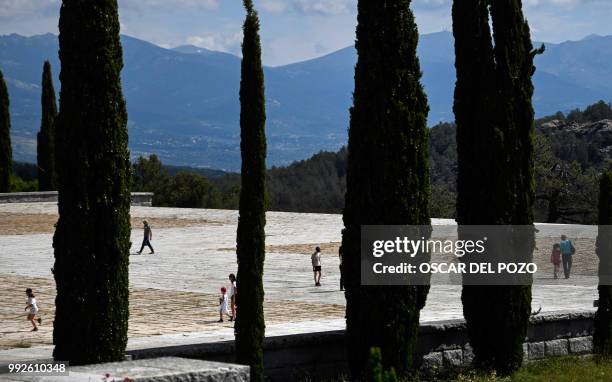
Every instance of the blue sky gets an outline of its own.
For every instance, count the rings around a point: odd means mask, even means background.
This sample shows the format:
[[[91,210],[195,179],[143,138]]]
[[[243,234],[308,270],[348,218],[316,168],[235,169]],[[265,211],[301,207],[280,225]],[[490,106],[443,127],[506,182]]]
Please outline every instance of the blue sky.
[[[239,54],[243,13],[240,0],[119,0],[122,33],[146,40],[165,47],[188,44]],[[272,66],[286,64],[319,56],[347,46],[353,42],[356,17],[356,0],[255,0],[261,19],[264,63]],[[590,34],[612,35],[612,0],[523,0],[526,14],[532,28],[533,38],[538,41],[555,42],[580,39]],[[56,34],[60,0],[0,0],[0,34],[16,33],[30,35],[51,32]],[[451,29],[450,0],[413,0],[413,7],[421,33],[428,33]]]

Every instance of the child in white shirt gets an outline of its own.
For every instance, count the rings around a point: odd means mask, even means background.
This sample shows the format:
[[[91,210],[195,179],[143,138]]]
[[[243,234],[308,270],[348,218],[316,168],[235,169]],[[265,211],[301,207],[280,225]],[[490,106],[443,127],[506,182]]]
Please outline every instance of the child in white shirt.
[[[32,323],[33,329],[30,331],[38,331],[38,328],[35,322],[36,320],[39,324],[43,323],[41,318],[35,319],[36,315],[37,315],[39,310],[38,308],[36,299],[31,288],[27,288],[25,292],[28,298],[27,300],[27,304],[24,310],[29,310],[29,314],[28,312],[27,319]]]
[[[228,301],[227,290],[224,286],[220,289],[221,293],[221,297],[219,299],[219,316],[220,318],[218,322],[223,322],[223,316],[224,314],[231,318],[231,316],[228,309],[229,304]]]

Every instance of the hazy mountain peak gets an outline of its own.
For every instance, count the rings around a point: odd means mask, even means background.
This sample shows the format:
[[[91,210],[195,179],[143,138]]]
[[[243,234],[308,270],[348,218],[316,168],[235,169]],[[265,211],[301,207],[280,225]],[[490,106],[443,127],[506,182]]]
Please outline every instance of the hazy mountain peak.
[[[580,41],[585,41],[589,40],[596,39],[604,37],[604,36],[596,34],[590,34],[586,36]]]
[[[183,45],[172,48],[172,50],[182,53],[191,54],[198,54],[209,55],[213,52],[211,50],[193,45]]]
[[[133,37],[122,35],[124,62],[122,77],[123,90],[128,107],[131,155],[158,154],[166,164],[185,164],[235,170],[240,167],[239,134],[239,105],[240,57],[191,45],[167,49]],[[353,45],[321,57],[280,67],[265,67],[266,95],[268,102],[267,129],[270,165],[281,165],[305,158],[321,150],[334,151],[346,143],[351,98],[354,85],[354,69],[357,56]],[[547,51],[536,58],[534,105],[539,116],[586,106],[600,99],[610,100],[612,93],[612,36],[592,36],[571,43],[547,44]],[[8,83],[13,121],[14,151],[16,160],[35,161],[35,136],[40,124],[40,83],[43,60],[50,59],[53,68],[56,90],[60,90],[57,36],[52,34],[27,37],[14,34],[0,37],[0,64]],[[453,36],[448,30],[421,36],[418,49],[423,76],[423,82],[430,106],[429,125],[453,120],[452,106],[455,77]]]

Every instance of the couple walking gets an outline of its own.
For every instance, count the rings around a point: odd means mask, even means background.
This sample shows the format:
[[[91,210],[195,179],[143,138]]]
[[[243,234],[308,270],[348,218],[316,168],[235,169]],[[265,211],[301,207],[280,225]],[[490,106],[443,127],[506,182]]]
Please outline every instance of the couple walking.
[[[228,276],[230,283],[229,299],[228,296],[227,290],[225,287],[221,287],[220,290],[221,294],[219,300],[219,318],[218,322],[222,323],[224,315],[228,316],[230,322],[235,320],[236,316],[236,302],[237,292],[236,277],[233,273]]]
[[[553,263],[554,267],[553,275],[554,279],[558,279],[558,273],[561,263],[562,263],[565,279],[567,279],[570,277],[571,269],[573,261],[573,255],[575,254],[576,250],[571,240],[568,239],[567,236],[563,234],[559,243],[555,243],[552,250],[551,257],[551,263]]]

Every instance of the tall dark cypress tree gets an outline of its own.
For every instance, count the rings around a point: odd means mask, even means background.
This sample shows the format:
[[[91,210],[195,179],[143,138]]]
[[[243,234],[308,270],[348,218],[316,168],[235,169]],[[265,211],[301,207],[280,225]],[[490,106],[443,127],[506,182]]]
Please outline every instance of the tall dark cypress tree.
[[[241,186],[239,206],[239,219],[237,233],[237,253],[238,263],[237,282],[240,288],[240,309],[235,325],[236,349],[236,361],[251,366],[251,381],[263,381],[263,343],[265,328],[263,305],[264,294],[263,285],[263,272],[265,255],[266,159],[264,76],[262,68],[258,15],[251,0],[243,0],[246,11],[246,17],[243,27],[243,34],[240,97],[241,110],[240,115],[242,164],[241,169]]]
[[[10,180],[12,172],[12,150],[10,132],[11,125],[10,124],[9,97],[8,92],[2,71],[0,71],[0,193],[4,193],[9,192],[10,184]]]
[[[428,111],[427,98],[420,83],[421,73],[419,61],[416,55],[418,33],[409,0],[382,0],[378,1],[360,0],[358,4],[358,19],[356,44],[358,59],[355,71],[355,87],[351,112],[348,147],[347,188],[343,217],[345,228],[343,232],[343,269],[346,279],[347,343],[350,369],[354,378],[362,377],[372,347],[380,347],[384,367],[388,369],[392,367],[400,374],[404,374],[412,368],[420,311],[424,306],[428,288],[421,286],[362,286],[360,278],[360,231],[362,225],[430,225],[429,202],[428,133],[426,122]]]
[[[599,259],[599,284],[598,288],[599,296],[599,302],[597,311],[595,316],[594,333],[593,339],[594,343],[594,351],[598,356],[608,358],[612,357],[612,172],[605,172],[601,177],[600,183],[598,229],[598,234],[596,244],[596,252]]]
[[[455,0],[453,6],[453,26],[455,41],[457,78],[454,109],[457,127],[458,163],[458,181],[457,220],[460,226],[479,225],[516,225],[529,226],[533,225],[534,179],[533,170],[534,156],[533,143],[534,129],[533,122],[534,114],[531,101],[533,90],[531,78],[534,72],[533,57],[539,51],[534,51],[531,42],[529,28],[523,17],[521,0],[501,0],[493,2],[482,0]],[[471,343],[474,349],[476,367],[494,369],[503,374],[510,373],[522,364],[522,343],[525,337],[531,309],[531,285],[495,286],[463,285],[462,300]],[[534,243],[532,229],[527,238],[511,244],[516,260],[531,262]],[[489,9],[492,16],[494,47],[489,26]]]
[[[41,104],[42,108],[41,127],[37,137],[38,182],[40,191],[48,191],[55,190],[55,154],[54,150],[55,144],[55,131],[54,126],[57,113],[56,99],[51,70],[51,66],[49,61],[45,61],[43,69]]]
[[[127,339],[128,317],[128,271],[130,240],[130,222],[129,218],[131,166],[129,161],[126,105],[121,90],[120,73],[123,65],[117,0],[63,0],[60,12],[59,29],[59,52],[61,63],[60,113],[56,125],[56,157],[59,198],[59,218],[54,238],[55,259],[54,272],[57,291],[53,339],[55,346],[53,358],[79,364],[124,360]]]

